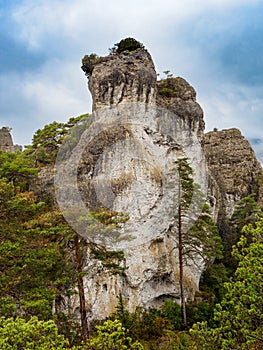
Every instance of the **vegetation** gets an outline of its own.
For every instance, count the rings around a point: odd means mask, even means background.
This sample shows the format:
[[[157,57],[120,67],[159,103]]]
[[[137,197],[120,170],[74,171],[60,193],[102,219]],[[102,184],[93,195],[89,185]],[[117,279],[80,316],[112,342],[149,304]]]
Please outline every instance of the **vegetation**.
[[[91,339],[90,344],[94,350],[124,350],[128,349],[132,350],[143,350],[143,346],[137,341],[133,342],[131,337],[128,336],[127,331],[122,325],[119,320],[110,321],[112,320],[107,320],[101,325],[96,326],[97,331],[95,336]]]
[[[238,202],[232,217],[228,222],[231,247],[227,247],[221,260],[222,249],[216,224],[212,221],[208,206],[204,205],[194,224],[190,228],[185,224],[199,202],[203,202],[202,193],[193,181],[193,172],[186,158],[179,159],[175,165],[179,175],[179,204],[171,228],[180,257],[180,273],[181,297],[185,301],[185,287],[184,270],[186,262],[193,262],[196,255],[201,255],[207,264],[207,269],[201,278],[200,289],[194,301],[184,303],[183,319],[181,307],[168,297],[158,309],[143,309],[139,305],[133,313],[125,309],[126,301],[121,294],[115,313],[106,320],[89,324],[87,319],[88,303],[84,294],[83,265],[89,248],[91,258],[99,259],[108,273],[121,275],[125,273],[123,251],[110,251],[88,243],[74,232],[65,222],[61,213],[36,197],[30,190],[30,182],[37,174],[41,167],[53,165],[64,139],[68,139],[64,154],[65,160],[76,145],[82,133],[89,123],[90,116],[84,115],[62,123],[54,122],[37,131],[30,146],[23,152],[0,152],[0,350],[33,349],[45,350],[84,349],[142,349],[149,350],[170,349],[205,350],[244,349],[263,349],[263,215],[258,205],[256,196],[252,193]],[[130,218],[126,215],[101,209],[87,214],[97,221],[105,225],[105,230],[116,227]],[[79,315],[67,314],[62,306],[66,299],[77,292],[80,302]]]
[[[115,45],[116,47],[116,52],[119,53],[126,51],[130,51],[129,52],[144,48],[143,44],[136,40],[136,39],[128,37],[129,38],[122,39],[119,43]]]
[[[44,126],[44,128],[37,130],[33,137],[32,145],[28,146],[24,153],[33,163],[35,167],[40,167],[45,166],[50,164],[54,164],[58,153],[58,151],[63,142],[68,138],[68,142],[64,143],[69,148],[68,151],[69,152],[75,147],[82,133],[85,129],[90,120],[91,116],[87,114],[85,114],[78,117],[70,118],[67,123],[58,122],[54,122],[50,124]],[[64,147],[64,153],[66,157],[67,151]]]
[[[182,158],[175,161],[179,175],[178,190],[178,208],[175,217],[175,223],[171,226],[171,230],[176,238],[176,244],[178,252],[179,262],[179,273],[180,295],[182,314],[182,321],[185,327],[187,323],[186,306],[184,267],[191,261],[193,264],[199,255],[205,260],[207,264],[211,263],[215,257],[220,257],[222,250],[221,240],[218,234],[217,228],[211,217],[208,204],[204,204],[204,198],[198,186],[194,182],[193,175],[193,171],[188,162],[187,158]],[[202,210],[199,216],[195,218],[196,214],[201,209],[199,205],[203,206]],[[193,225],[188,225],[189,221],[194,219]]]
[[[115,44],[113,48],[109,49],[110,53],[113,54],[119,54],[125,51],[132,52],[144,48],[143,44],[133,38],[127,37],[129,38],[122,39],[119,43]],[[102,57],[101,57],[94,53],[90,53],[92,54],[86,55],[84,56],[82,60],[82,64],[81,68],[84,72],[87,77],[89,77],[92,73],[95,66],[97,64],[101,62],[106,58]]]
[[[209,349],[261,349],[263,345],[263,325],[262,320],[263,316],[262,312],[263,308],[263,238],[262,234],[263,230],[263,218],[261,218],[256,223],[254,228],[251,223],[242,229],[243,235],[235,247],[234,245],[232,254],[238,262],[238,266],[232,279],[224,285],[225,293],[221,303],[216,305],[215,309],[214,318],[216,326],[212,328],[207,328],[206,322],[200,323],[195,326],[192,333],[197,335],[200,349],[204,346]]]
[[[157,84],[158,92],[159,95],[165,98],[180,97],[182,97],[186,91],[191,87],[189,85],[183,78],[179,77],[173,77],[173,75],[168,73],[170,72],[169,71],[165,71],[166,77],[165,79],[161,79]]]
[[[81,68],[84,72],[87,77],[88,77],[91,75],[95,65],[96,64],[100,62],[100,58],[97,54],[93,53],[89,55],[85,55],[82,60],[82,64]]]
[[[33,160],[26,156],[25,153],[19,152],[0,152],[0,178],[4,178],[8,181],[12,183],[16,186],[18,186],[23,190],[28,190],[29,186],[29,181],[36,176],[38,172],[34,165]]]
[[[7,350],[30,350],[34,349],[43,350],[65,350],[70,348],[77,350],[77,347],[69,347],[69,343],[67,339],[62,335],[60,335],[54,321],[50,320],[46,321],[41,321],[36,318],[38,317],[33,317],[28,321],[22,318],[10,318],[6,319],[2,317],[0,320],[0,349]]]
[[[42,319],[47,320],[52,316],[52,306],[53,300],[72,284],[74,283],[73,271],[70,262],[66,260],[66,255],[65,246],[67,239],[70,235],[70,229],[66,226],[60,213],[54,211],[50,211],[43,202],[37,202],[37,199],[32,192],[22,192],[15,186],[3,178],[0,182],[0,204],[1,208],[0,225],[1,225],[0,236],[1,243],[0,250],[0,266],[1,270],[0,279],[0,306],[1,314],[7,316],[23,314],[30,316],[36,315]]]

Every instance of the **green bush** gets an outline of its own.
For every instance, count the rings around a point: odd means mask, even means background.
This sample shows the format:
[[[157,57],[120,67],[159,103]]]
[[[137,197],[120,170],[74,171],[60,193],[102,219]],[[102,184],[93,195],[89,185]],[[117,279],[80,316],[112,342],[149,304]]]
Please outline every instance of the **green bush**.
[[[123,39],[117,44],[116,45],[117,47],[116,52],[119,53],[123,52],[124,51],[134,51],[141,48],[144,48],[143,44],[133,38],[127,37],[129,38]]]
[[[160,89],[159,89],[158,93],[162,96],[170,98],[171,97],[175,97],[179,94],[171,88],[162,88]]]
[[[173,329],[177,330],[181,329],[182,325],[181,312],[181,307],[175,302],[171,299],[169,298],[164,301],[164,303],[161,307],[161,315],[163,318],[171,321],[171,326],[172,324]]]
[[[132,349],[135,350],[143,350],[143,346],[137,341],[132,343],[132,339],[128,335],[126,329],[122,325],[122,323],[118,320],[107,320],[102,325],[96,326],[97,332],[96,336],[92,337],[90,341],[90,344],[93,350],[130,350]]]
[[[94,53],[93,53],[89,55],[85,55],[82,60],[82,64],[81,68],[84,72],[86,76],[90,76],[91,75],[95,64],[99,61],[100,57],[98,56]]]
[[[34,349],[39,350],[62,350],[69,349],[68,341],[63,336],[58,334],[58,330],[53,320],[45,321],[39,321],[37,317],[33,317],[28,321],[22,318],[15,318],[17,319],[10,318],[6,319],[2,317],[0,320],[0,349],[7,350],[30,350]]]

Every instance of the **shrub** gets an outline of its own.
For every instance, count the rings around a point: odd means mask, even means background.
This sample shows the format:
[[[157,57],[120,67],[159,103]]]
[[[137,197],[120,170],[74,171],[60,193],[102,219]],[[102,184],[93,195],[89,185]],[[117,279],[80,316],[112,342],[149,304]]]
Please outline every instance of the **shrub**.
[[[124,51],[134,51],[141,48],[144,48],[143,44],[133,38],[127,37],[129,38],[123,39],[117,44],[116,45],[117,47],[116,52],[119,53],[123,52]]]
[[[162,96],[170,98],[171,97],[176,97],[178,95],[177,92],[170,88],[163,88],[159,89],[158,93]]]
[[[127,331],[122,325],[122,323],[118,320],[107,320],[100,326],[96,326],[97,331],[97,335],[91,338],[90,344],[94,350],[125,350],[129,349],[138,350],[143,350],[143,346],[137,341],[132,343],[132,339],[127,335]]]
[[[89,77],[92,73],[94,66],[99,60],[99,56],[98,56],[94,53],[93,53],[89,55],[85,55],[82,60],[82,64],[81,69],[84,71],[85,75]]]
[[[70,348],[68,342],[63,335],[58,335],[58,330],[53,320],[45,321],[39,321],[36,317],[32,317],[28,322],[24,319],[20,318],[15,319],[11,318],[6,319],[2,317],[0,320],[0,349],[11,350],[21,350],[19,349],[28,350],[34,349],[41,350],[62,350]]]
[[[166,319],[171,321],[172,327],[177,330],[181,329],[182,325],[181,314],[181,307],[175,302],[171,299],[169,298],[164,301],[164,303],[161,308],[161,316]]]

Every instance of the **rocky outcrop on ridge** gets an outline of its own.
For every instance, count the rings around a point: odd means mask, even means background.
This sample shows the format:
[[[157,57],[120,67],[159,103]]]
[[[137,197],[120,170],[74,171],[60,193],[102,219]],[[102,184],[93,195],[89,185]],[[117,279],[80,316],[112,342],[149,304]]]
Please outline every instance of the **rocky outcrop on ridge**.
[[[79,227],[74,227],[87,241],[104,245],[109,249],[123,252],[124,258],[121,263],[124,273],[115,275],[105,269],[101,261],[94,259],[89,249],[82,265],[85,272],[84,283],[88,314],[90,318],[103,318],[114,312],[121,292],[126,307],[131,311],[138,305],[145,307],[158,307],[167,297],[179,302],[178,258],[176,248],[176,237],[170,233],[170,225],[175,219],[175,214],[178,203],[178,177],[175,162],[178,158],[187,157],[194,172],[194,180],[200,187],[211,207],[214,219],[231,216],[235,202],[244,196],[256,191],[259,200],[262,196],[261,178],[262,170],[250,146],[238,130],[234,129],[204,133],[203,110],[196,101],[196,91],[182,78],[170,77],[158,82],[153,62],[149,53],[143,47],[132,51],[126,51],[95,59],[88,75],[88,84],[93,100],[93,121],[81,138],[77,149],[77,153],[59,173],[55,187],[62,187],[57,199],[60,203],[62,211],[68,209],[72,212],[107,209],[112,212],[125,213],[129,219],[121,223],[119,231],[105,234],[105,230],[100,234],[94,225],[89,233],[79,232]],[[190,263],[185,269],[186,297],[191,301],[198,289],[200,277],[205,268],[204,261],[196,256],[195,264]],[[34,183],[38,192],[47,184],[51,189],[54,175],[44,170],[40,174],[40,184]],[[71,296],[67,307],[72,311],[78,308],[78,296]],[[88,226],[82,222],[81,229]]]
[[[219,186],[226,217],[230,218],[233,213],[236,202],[242,198],[247,196],[252,193],[255,193],[258,200],[262,200],[262,186],[263,180],[262,167],[256,158],[253,150],[249,143],[237,128],[233,128],[231,129],[216,131],[212,131],[205,134],[204,143],[204,147],[206,158],[211,175]]]
[[[14,145],[13,142],[12,137],[10,133],[10,129],[7,127],[2,127],[0,130],[0,150],[6,152],[14,152],[19,150],[20,151],[22,150],[22,146],[18,145]]]

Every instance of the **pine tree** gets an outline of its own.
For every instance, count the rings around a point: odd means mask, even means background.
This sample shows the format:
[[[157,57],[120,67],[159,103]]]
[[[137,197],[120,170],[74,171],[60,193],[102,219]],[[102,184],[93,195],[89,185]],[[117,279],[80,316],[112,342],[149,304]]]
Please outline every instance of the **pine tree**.
[[[74,282],[73,266],[66,258],[66,247],[67,237],[70,229],[65,223],[61,214],[55,211],[50,211],[44,203],[38,201],[32,192],[22,192],[10,182],[0,178],[0,271],[0,309],[2,313],[7,316],[18,315],[22,313],[27,316],[36,315],[42,319],[47,319],[52,316],[52,304],[57,295],[70,287]]]
[[[176,239],[176,247],[178,252],[179,268],[179,276],[180,294],[182,321],[185,327],[187,323],[186,307],[185,288],[184,283],[185,275],[184,277],[185,266],[191,262],[194,264],[197,257],[201,257],[207,264],[212,261],[216,256],[220,257],[222,250],[221,240],[218,234],[217,228],[211,217],[209,206],[205,203],[199,216],[197,213],[200,203],[204,203],[204,197],[198,185],[194,183],[193,175],[193,171],[186,158],[181,158],[175,162],[179,176],[178,187],[178,207],[174,223],[171,228],[172,231]],[[191,222],[195,217],[195,222]]]
[[[197,336],[199,349],[216,349],[220,350],[249,349],[263,349],[263,263],[263,218],[261,217],[254,226],[250,224],[244,227],[242,231],[244,235],[240,239],[236,246],[234,246],[232,254],[238,260],[238,266],[232,279],[224,285],[226,291],[223,299],[221,303],[216,305],[214,316],[216,327],[208,330],[206,322],[197,324],[191,332]]]

